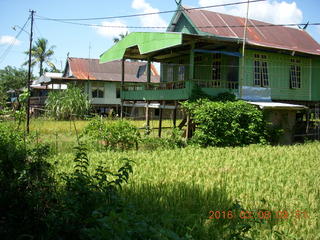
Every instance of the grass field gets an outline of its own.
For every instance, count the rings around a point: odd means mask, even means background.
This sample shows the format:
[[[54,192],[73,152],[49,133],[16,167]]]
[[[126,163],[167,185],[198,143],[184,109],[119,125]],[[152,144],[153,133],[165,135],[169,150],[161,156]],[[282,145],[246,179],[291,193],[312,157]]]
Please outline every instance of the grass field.
[[[133,160],[134,173],[122,192],[123,197],[136,206],[140,213],[183,236],[189,234],[195,239],[224,239],[235,225],[248,224],[252,227],[247,236],[257,239],[320,239],[320,163],[319,159],[320,147],[319,141],[300,145],[288,146],[273,146],[253,145],[245,147],[227,148],[200,148],[191,146],[181,149],[157,149],[150,151],[143,150],[122,152],[104,151],[99,152],[93,151],[89,152],[92,170],[99,162],[115,170],[121,165],[121,158],[126,157]],[[58,141],[72,142],[76,139],[72,127],[69,122],[38,122],[34,121],[31,129],[39,131],[39,138],[55,141],[52,137],[58,132]],[[73,168],[73,153],[69,151],[64,151],[51,157],[50,161],[55,164],[58,173],[71,172]],[[248,211],[242,218],[253,216],[257,221],[267,210],[272,212],[272,218],[257,224],[251,219],[235,219],[240,215],[231,207],[238,201],[242,207]],[[220,219],[209,219],[209,211],[219,211],[221,215]],[[221,216],[223,212],[228,210],[235,214],[231,219]],[[77,121],[76,125],[79,131],[87,124],[83,121]],[[263,209],[262,215],[257,215],[259,209]],[[143,121],[134,123],[141,127]]]
[[[121,152],[109,151],[90,151],[89,156],[92,170],[101,163],[113,170],[117,169],[121,164],[121,158],[128,158],[134,161],[133,168],[133,174],[121,192],[124,199],[135,206],[139,213],[156,223],[191,239],[224,239],[238,228],[248,226],[252,227],[246,236],[256,239],[304,239],[313,240],[320,239],[320,163],[319,159],[320,151],[320,142],[313,142],[299,145],[287,146],[275,146],[253,145],[245,147],[227,148],[202,148],[191,146],[180,149],[155,149],[151,151],[142,150]],[[75,130],[69,122],[40,121],[32,121],[31,129],[38,134],[38,140],[46,142],[59,142],[59,153],[52,156],[50,160],[55,166],[57,173],[71,172],[74,167],[72,161],[73,157],[72,147],[75,141]],[[220,212],[220,218],[209,219],[209,211]],[[79,132],[86,125],[87,121],[77,121],[76,125]],[[241,215],[236,210],[237,202],[247,211]],[[143,126],[144,121],[137,121],[136,126]],[[229,218],[225,215],[229,210],[233,215]],[[267,211],[271,211],[271,219],[266,215]],[[261,222],[253,222],[261,219],[266,219]],[[260,208],[261,215],[257,215]],[[170,121],[164,124],[170,125]]]
[[[35,136],[36,141],[43,142],[49,142],[57,152],[68,152],[72,151],[76,143],[76,133],[75,128],[79,134],[89,122],[84,120],[72,122],[73,121],[56,121],[52,120],[40,119],[32,119],[30,123],[30,130]],[[165,129],[162,130],[162,136],[166,137],[171,133],[171,129],[168,129],[168,127],[173,127],[172,121],[168,120],[163,120],[162,125]],[[158,137],[158,131],[157,129],[159,124],[157,120],[151,120],[150,123],[151,132],[150,135],[152,137]],[[134,121],[130,120],[128,121],[140,129],[140,133],[143,135],[145,133],[145,129],[143,129],[145,125],[145,121],[141,120]],[[110,122],[115,121],[106,119],[103,121]],[[177,126],[180,122],[177,119]]]

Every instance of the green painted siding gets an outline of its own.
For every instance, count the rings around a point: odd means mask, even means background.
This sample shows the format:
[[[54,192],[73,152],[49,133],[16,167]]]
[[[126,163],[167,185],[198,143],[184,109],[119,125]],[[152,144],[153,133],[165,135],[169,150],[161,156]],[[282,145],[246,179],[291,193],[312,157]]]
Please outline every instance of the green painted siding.
[[[312,96],[312,100],[315,101],[320,101],[320,59],[319,57],[317,58],[313,58],[312,61],[312,78],[311,76],[312,82],[312,92],[311,90]]]
[[[104,98],[93,98],[92,95],[92,81],[86,81],[85,86],[85,90],[89,97],[89,100],[91,100],[92,104],[102,104],[104,105],[109,104],[113,105],[116,104],[120,104],[120,98],[116,98],[116,91],[117,87],[120,87],[120,84],[115,82],[103,82],[104,96]]]
[[[245,57],[245,76],[243,86],[254,86],[254,54],[267,55],[268,69],[269,86],[271,89],[271,99],[288,100],[311,100],[311,79],[312,74],[311,67],[311,58],[301,57],[297,56],[293,56],[277,53],[268,52],[252,50],[247,50]],[[290,88],[290,71],[291,59],[299,59],[301,63],[301,88],[294,89]]]
[[[163,90],[151,90],[131,91],[124,91],[122,94],[122,98],[128,100],[184,100],[189,98],[189,95],[188,88],[183,88],[183,89]]]

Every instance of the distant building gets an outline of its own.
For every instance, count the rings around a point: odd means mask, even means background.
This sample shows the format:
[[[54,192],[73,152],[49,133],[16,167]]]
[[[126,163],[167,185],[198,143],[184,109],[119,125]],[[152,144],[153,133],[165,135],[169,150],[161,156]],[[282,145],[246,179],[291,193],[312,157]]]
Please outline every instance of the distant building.
[[[57,86],[61,84],[74,84],[83,88],[85,93],[87,94],[95,112],[102,114],[107,114],[112,108],[115,112],[119,112],[119,108],[121,103],[120,95],[122,66],[121,61],[115,61],[103,64],[99,64],[99,59],[92,59],[68,57],[64,71],[60,76],[56,76],[51,78],[41,77],[40,78],[37,83],[48,86],[52,85]],[[132,89],[134,89],[136,83],[146,82],[146,62],[130,61],[125,61],[125,72],[124,76],[127,82],[131,84]],[[151,69],[151,74],[152,82],[159,82],[160,78],[156,68],[152,64]]]

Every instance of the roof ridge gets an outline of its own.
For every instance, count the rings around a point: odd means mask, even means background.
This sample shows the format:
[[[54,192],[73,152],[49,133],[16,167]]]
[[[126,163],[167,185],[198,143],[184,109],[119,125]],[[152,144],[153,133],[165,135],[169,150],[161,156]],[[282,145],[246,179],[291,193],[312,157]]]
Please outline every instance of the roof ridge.
[[[92,60],[98,60],[100,59],[94,58],[90,58],[76,57],[68,57],[68,59],[79,59]]]

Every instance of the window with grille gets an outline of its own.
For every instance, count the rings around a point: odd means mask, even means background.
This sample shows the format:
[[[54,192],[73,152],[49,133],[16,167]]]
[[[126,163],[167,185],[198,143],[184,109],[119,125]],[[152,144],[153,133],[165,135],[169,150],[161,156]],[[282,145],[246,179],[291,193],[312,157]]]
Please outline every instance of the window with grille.
[[[171,82],[172,80],[173,82],[173,75],[174,71],[173,70],[173,66],[168,65],[167,70],[167,81]]]
[[[178,71],[178,80],[181,81],[185,80],[185,66],[181,65],[180,64]]]
[[[93,82],[92,85],[91,90],[92,88],[92,98],[104,98],[104,84],[102,83],[97,82]]]
[[[256,54],[254,56],[254,85],[257,86],[263,87],[267,87],[269,86],[268,71],[267,55]]]
[[[212,80],[221,80],[221,54],[215,54],[213,55],[212,70]]]
[[[296,59],[291,59],[290,72],[290,88],[301,88],[301,69],[300,60]]]

